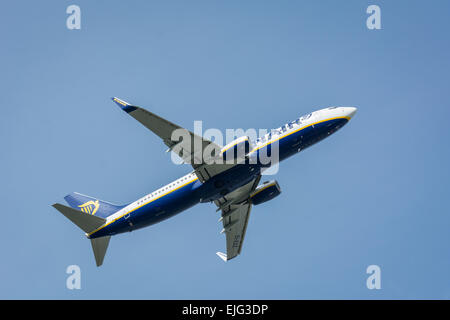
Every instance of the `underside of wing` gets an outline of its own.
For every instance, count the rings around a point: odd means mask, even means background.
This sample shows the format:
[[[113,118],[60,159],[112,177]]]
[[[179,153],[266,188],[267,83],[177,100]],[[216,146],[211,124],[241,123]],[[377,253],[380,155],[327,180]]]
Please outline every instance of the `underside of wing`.
[[[257,178],[215,202],[222,214],[220,219],[223,225],[222,233],[225,233],[226,237],[226,243],[227,251],[226,255],[218,253],[219,256],[226,261],[230,260],[240,254],[242,249],[252,206],[251,201],[249,201],[250,194],[255,189],[259,182],[261,175]]]
[[[164,143],[168,148],[167,151],[171,151],[175,153],[186,163],[191,164],[200,180],[204,182],[214,176],[232,167],[234,165],[217,163],[214,161],[219,154],[222,146],[195,134],[190,131],[138,106],[134,106],[118,98],[112,98],[112,100],[131,116],[162,139]]]

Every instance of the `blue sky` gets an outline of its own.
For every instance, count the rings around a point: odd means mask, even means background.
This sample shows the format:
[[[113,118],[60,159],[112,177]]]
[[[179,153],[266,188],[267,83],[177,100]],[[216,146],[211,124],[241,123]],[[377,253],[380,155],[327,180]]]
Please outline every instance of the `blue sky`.
[[[449,119],[450,41],[448,35],[449,1],[81,1],[7,2],[0,12],[0,50],[2,115],[0,119],[0,164],[2,216],[0,280],[0,298],[117,299],[450,299],[450,220],[447,203],[449,187]],[[116,203],[126,203],[148,193],[192,170],[187,166],[174,166],[159,139],[124,113],[110,99],[113,95],[138,105],[192,130],[194,120],[202,120],[206,128],[274,128],[311,111],[334,105],[358,106],[358,113],[348,125],[327,140],[282,163],[276,178],[284,192],[276,199],[253,209],[242,255],[225,264],[214,253],[225,249],[225,241],[214,205],[202,204],[158,225],[112,238],[103,267],[96,268],[90,246],[82,232],[50,206],[74,190]],[[66,267],[73,264],[81,266],[82,290],[66,289]],[[73,3],[81,6],[81,30],[66,29],[66,8]],[[366,8],[373,3],[381,7],[382,30],[368,30]],[[381,267],[381,290],[366,289],[366,267],[374,264]]]

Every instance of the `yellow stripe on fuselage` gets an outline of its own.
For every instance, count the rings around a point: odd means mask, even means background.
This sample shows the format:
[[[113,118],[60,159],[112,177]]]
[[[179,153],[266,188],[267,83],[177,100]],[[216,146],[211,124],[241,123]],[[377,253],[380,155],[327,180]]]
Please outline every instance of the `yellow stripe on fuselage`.
[[[97,232],[102,229],[109,225],[125,216],[148,204],[161,198],[162,197],[167,195],[185,186],[198,180],[198,177],[196,177],[196,178],[184,184],[183,184],[176,188],[151,200],[137,207],[130,211],[126,212],[117,218],[104,225],[89,233],[88,232],[88,236],[92,235],[93,233]]]

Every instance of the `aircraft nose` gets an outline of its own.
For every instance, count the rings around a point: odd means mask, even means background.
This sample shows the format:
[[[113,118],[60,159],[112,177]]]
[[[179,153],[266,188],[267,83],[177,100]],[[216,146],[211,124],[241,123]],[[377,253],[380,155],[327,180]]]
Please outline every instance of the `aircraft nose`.
[[[344,110],[345,116],[351,118],[354,116],[357,110],[357,108],[355,107],[345,107]]]

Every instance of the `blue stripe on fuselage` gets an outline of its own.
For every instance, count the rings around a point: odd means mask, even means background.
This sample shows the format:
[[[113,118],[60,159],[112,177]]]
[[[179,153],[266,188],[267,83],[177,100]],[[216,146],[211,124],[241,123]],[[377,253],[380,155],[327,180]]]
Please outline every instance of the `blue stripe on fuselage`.
[[[299,152],[320,141],[335,132],[347,123],[348,119],[344,117],[340,117],[324,121],[315,123],[287,134],[283,132],[281,134],[281,138],[274,140],[278,143],[271,142],[267,144],[256,148],[250,155],[251,158],[258,157],[258,163],[265,162],[263,161],[270,157],[272,152],[278,147],[278,160],[281,161]],[[262,165],[262,167],[268,167],[274,163],[270,163],[266,165]]]
[[[197,178],[178,189],[170,191],[166,194],[135,209],[124,215],[118,219],[95,232],[90,234],[90,238],[95,238],[134,230],[154,224],[166,219],[189,208],[198,203],[200,199],[196,191],[202,184]]]

